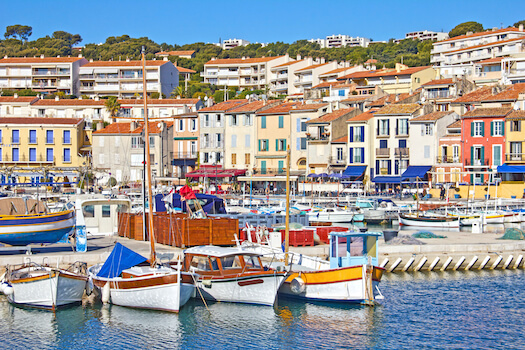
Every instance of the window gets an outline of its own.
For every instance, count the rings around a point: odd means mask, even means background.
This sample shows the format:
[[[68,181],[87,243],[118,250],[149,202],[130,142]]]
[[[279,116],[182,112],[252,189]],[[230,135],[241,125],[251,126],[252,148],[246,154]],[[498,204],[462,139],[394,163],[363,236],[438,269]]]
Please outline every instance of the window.
[[[231,115],[231,126],[238,126],[238,116],[236,115]]]
[[[307,119],[301,119],[300,122],[300,131],[302,132],[306,132],[307,130],[307,123],[306,125]]]
[[[259,142],[259,151],[268,151],[269,149],[269,140],[267,139],[260,139]]]
[[[129,108],[122,108],[121,111],[123,117],[129,117],[127,118],[131,117],[131,109]]]
[[[19,144],[20,143],[19,130],[12,130],[12,138],[11,143],[15,144]]]
[[[344,97],[345,95],[345,90],[338,90],[338,96],[340,96]]]
[[[352,142],[364,142],[364,126],[356,126],[358,127],[353,127],[353,140],[350,141]]]
[[[337,156],[337,160],[340,161],[344,160],[343,148],[342,147],[338,147],[336,150]]]
[[[452,148],[453,158],[453,162],[459,162],[459,146],[457,145],[453,145]]]
[[[63,153],[63,162],[71,162],[71,152],[70,148],[64,148]]]
[[[251,158],[250,153],[245,153],[245,164],[248,165],[250,164]]]
[[[53,162],[54,160],[53,148],[47,148],[46,151],[46,161],[49,162]]]
[[[399,135],[408,135],[408,119],[399,119],[397,122],[397,130],[396,134]]]
[[[261,128],[264,129],[266,128],[266,116],[262,116],[261,119]]]
[[[510,142],[510,149],[511,153],[510,155],[511,159],[509,160],[521,160],[522,152],[522,142]]]
[[[204,117],[204,127],[210,127],[210,118],[208,114],[207,113]]]
[[[155,146],[155,140],[154,136],[149,136],[150,146],[150,148],[154,148]]]
[[[190,122],[190,131],[196,131],[197,129],[197,123],[196,119],[191,119]]]
[[[184,119],[179,119],[178,124],[178,130],[179,132],[183,132],[184,130]]]
[[[29,161],[31,162],[35,162],[37,157],[36,156],[36,148],[29,148]]]
[[[208,163],[209,161],[209,154],[210,153],[206,152],[204,154],[204,163]]]
[[[29,130],[29,144],[36,144],[37,142],[37,131],[35,130]]]
[[[279,162],[278,160],[278,173],[283,173],[284,171],[284,161],[280,160]]]
[[[231,147],[233,148],[237,147],[236,141],[237,139],[237,135],[233,134],[232,136],[231,134]]]
[[[245,115],[244,118],[244,125],[247,126],[252,126],[253,124],[253,120],[252,115]]]
[[[431,136],[433,135],[433,125],[431,124],[422,124],[422,136],[428,135]]]
[[[300,138],[300,150],[306,150],[307,148],[307,138]]]
[[[510,123],[510,131],[514,132],[517,131],[517,132],[521,131],[521,120],[512,120]]]
[[[104,217],[109,218],[111,215],[110,205],[102,205],[102,217]]]
[[[364,161],[364,148],[354,148],[352,152],[353,152],[352,157],[353,163],[363,163]]]
[[[46,143],[49,144],[53,144],[54,142],[54,135],[53,130],[47,130],[46,133]]]
[[[232,256],[220,258],[221,263],[222,267],[223,270],[236,269],[241,269],[242,267],[240,261],[239,256],[235,255],[237,256]]]
[[[222,116],[221,114],[217,114],[216,117],[216,127],[220,127],[224,126],[222,124]]]
[[[71,131],[69,130],[64,130],[63,133],[63,144],[71,144]]]
[[[428,145],[424,145],[424,158],[430,158],[430,146]]]
[[[276,151],[286,151],[286,139],[277,139],[276,142]]]
[[[144,142],[141,136],[133,136],[131,140],[131,147],[136,149],[137,148],[144,148]]]
[[[94,206],[92,205],[84,205],[86,206],[82,206],[83,212],[84,217],[87,218],[94,218],[95,216],[94,212],[95,210]]]
[[[471,125],[471,136],[484,136],[484,122],[472,122]]]
[[[502,160],[501,162],[502,154],[502,145],[493,145],[493,160],[492,164],[493,166],[497,166],[502,165]]]
[[[131,154],[130,157],[131,162],[131,166],[139,166],[143,165],[144,158],[144,154]],[[102,165],[102,162],[101,163]]]
[[[388,136],[389,134],[389,120],[385,119],[381,119],[383,120],[378,120],[378,126],[377,135],[380,136]]]
[[[19,161],[19,148],[12,148],[12,161],[16,162]]]
[[[279,116],[278,123],[278,127],[280,128],[284,128],[284,116]]]
[[[245,137],[245,147],[250,147],[251,143],[251,136],[250,134],[246,134]]]
[[[491,135],[494,136],[504,136],[504,122],[502,121],[493,121],[491,124]]]
[[[231,161],[232,165],[236,165],[237,161],[236,163],[236,155],[237,154],[233,153],[231,155]]]

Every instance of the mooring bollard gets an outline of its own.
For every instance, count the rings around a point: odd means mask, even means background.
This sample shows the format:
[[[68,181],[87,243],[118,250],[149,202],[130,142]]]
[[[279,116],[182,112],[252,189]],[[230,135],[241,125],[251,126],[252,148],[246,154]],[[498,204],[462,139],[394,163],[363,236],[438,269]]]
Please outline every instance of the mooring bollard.
[[[384,268],[388,263],[389,261],[388,257],[387,259],[386,257],[380,265],[380,267]]]
[[[513,255],[510,255],[507,259],[505,263],[502,268],[502,269],[506,269],[512,261],[513,257]]]
[[[436,257],[429,267],[428,270],[429,271],[433,271],[433,270],[437,264],[440,260],[440,258],[438,257]]]
[[[399,257],[393,264],[388,271],[389,272],[390,272],[394,271],[397,267],[402,261],[401,257],[400,259]]]
[[[408,269],[412,264],[415,260],[414,256],[413,258],[412,256],[402,270],[404,272],[406,272]]]
[[[491,267],[490,269],[492,270],[496,268],[501,261],[503,259],[501,255],[498,255],[498,257]]]
[[[519,255],[513,267],[515,269],[519,268],[519,266],[523,258],[523,255]]]
[[[465,271],[471,270],[469,269],[472,268],[472,267],[476,262],[478,260],[478,256],[474,256],[470,262],[465,268]]]
[[[424,265],[426,263],[427,259],[426,257],[423,257],[415,268],[414,271],[416,271],[416,272],[420,270]]]
[[[486,265],[490,260],[490,256],[487,256],[482,262],[478,268],[480,270],[484,269],[484,268]]]
[[[463,255],[458,262],[456,264],[453,269],[455,271],[457,271],[462,264],[466,259]]]
[[[443,265],[440,270],[443,271],[445,271],[451,262],[452,262],[453,258],[451,257],[449,257]]]

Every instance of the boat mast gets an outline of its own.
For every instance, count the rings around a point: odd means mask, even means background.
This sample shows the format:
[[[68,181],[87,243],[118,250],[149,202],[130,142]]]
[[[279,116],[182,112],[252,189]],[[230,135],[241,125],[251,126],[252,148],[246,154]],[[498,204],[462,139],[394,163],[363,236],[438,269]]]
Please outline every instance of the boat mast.
[[[146,156],[144,160],[146,164],[148,203],[149,212],[147,216],[148,220],[148,228],[150,244],[150,263],[152,267],[156,264],[155,237],[153,225],[153,212],[152,189],[151,164],[150,159],[149,123],[148,118],[147,100],[146,77],[145,48],[146,47],[142,46],[142,71],[144,112],[144,119],[145,141]],[[144,210],[146,210],[145,205],[144,206]]]
[[[289,179],[290,175],[290,149],[289,144],[287,148],[286,163],[286,204],[285,227],[285,264],[287,267],[288,263],[289,238],[289,227],[290,205],[290,183]]]

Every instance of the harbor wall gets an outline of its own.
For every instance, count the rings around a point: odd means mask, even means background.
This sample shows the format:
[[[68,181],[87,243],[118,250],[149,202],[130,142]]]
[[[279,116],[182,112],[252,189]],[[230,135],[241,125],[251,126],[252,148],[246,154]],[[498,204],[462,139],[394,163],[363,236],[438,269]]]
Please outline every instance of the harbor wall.
[[[491,199],[498,198],[507,198],[509,199],[514,197],[518,199],[522,199],[525,189],[525,184],[522,182],[507,182],[497,185],[499,186],[478,185],[474,186],[462,185],[458,186],[459,192],[454,189],[449,189],[448,195],[451,200],[455,199],[455,195],[459,195],[461,199],[467,199],[469,191],[474,194],[474,199],[485,199],[485,195],[489,194]],[[432,196],[433,199],[440,199],[440,187],[436,188],[433,188],[428,191]],[[472,193],[470,197],[472,200]]]

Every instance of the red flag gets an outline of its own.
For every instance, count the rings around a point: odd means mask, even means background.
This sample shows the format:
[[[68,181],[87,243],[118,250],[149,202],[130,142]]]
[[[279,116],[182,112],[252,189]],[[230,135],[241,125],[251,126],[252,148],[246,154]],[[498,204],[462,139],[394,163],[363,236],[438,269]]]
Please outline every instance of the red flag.
[[[196,196],[194,192],[189,186],[185,185],[179,191],[179,193],[184,200],[196,199]]]

